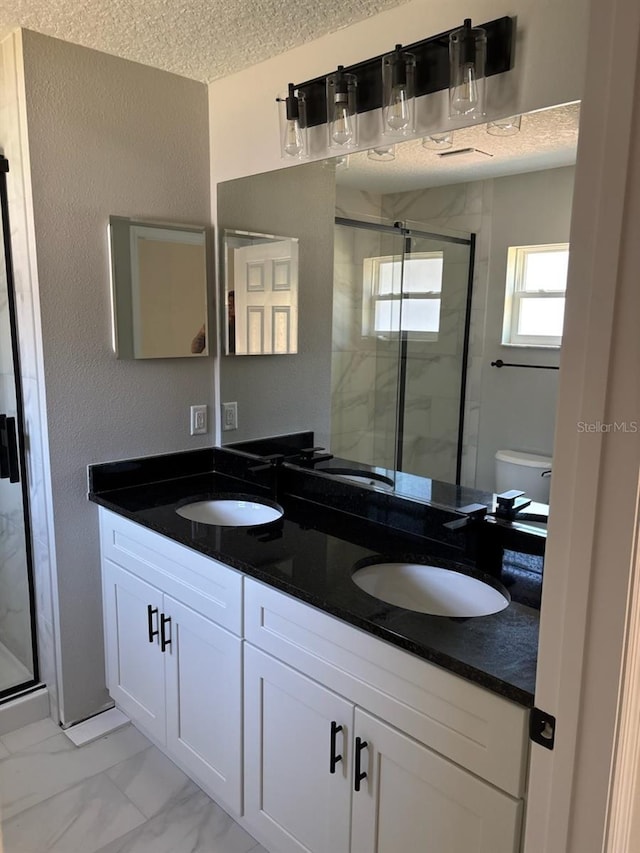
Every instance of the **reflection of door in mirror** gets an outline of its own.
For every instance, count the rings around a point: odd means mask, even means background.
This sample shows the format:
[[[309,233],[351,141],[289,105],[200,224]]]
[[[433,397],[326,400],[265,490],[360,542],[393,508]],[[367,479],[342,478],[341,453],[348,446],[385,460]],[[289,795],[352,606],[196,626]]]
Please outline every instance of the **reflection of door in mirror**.
[[[297,242],[293,240],[280,240],[276,242],[263,242],[233,249],[233,290],[228,291],[229,321],[229,351],[238,355],[289,354],[297,352],[297,286],[295,270],[297,266]],[[231,337],[235,345],[231,349]]]

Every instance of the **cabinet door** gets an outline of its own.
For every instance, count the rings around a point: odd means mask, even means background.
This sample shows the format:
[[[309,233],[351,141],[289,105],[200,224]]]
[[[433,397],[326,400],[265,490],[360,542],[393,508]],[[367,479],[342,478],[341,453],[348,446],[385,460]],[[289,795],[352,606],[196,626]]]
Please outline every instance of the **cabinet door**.
[[[166,679],[167,727],[167,748],[213,797],[222,801],[238,815],[241,811],[241,743],[242,721],[241,698],[241,664],[242,644],[240,640],[196,612],[165,595],[164,600],[164,614],[172,621],[164,628],[170,642],[164,653]]]
[[[103,566],[106,660],[108,687],[110,694],[118,706],[138,725],[160,743],[165,743],[165,707],[163,658],[159,646],[158,628],[162,604],[162,595],[159,590],[106,559]]]
[[[245,648],[245,818],[272,851],[279,853],[347,853],[349,848],[350,809],[351,805],[349,772],[353,706],[342,698],[246,643]],[[332,739],[335,744],[335,754],[343,757],[335,765],[335,773],[330,772]],[[332,738],[332,722],[343,728]]]
[[[480,780],[407,736],[357,708],[355,714],[355,735],[368,743],[361,753],[362,770],[367,773],[359,792],[353,793],[352,832],[352,853],[488,853],[516,853],[519,848],[521,803]]]

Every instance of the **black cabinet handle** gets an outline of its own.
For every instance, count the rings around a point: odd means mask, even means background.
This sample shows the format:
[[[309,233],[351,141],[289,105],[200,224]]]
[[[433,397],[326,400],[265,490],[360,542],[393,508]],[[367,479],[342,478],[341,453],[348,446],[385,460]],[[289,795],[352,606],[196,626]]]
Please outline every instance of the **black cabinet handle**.
[[[367,777],[367,771],[361,771],[361,752],[368,747],[368,743],[359,737],[356,737],[355,742],[355,759],[354,782],[354,788],[355,792],[359,792],[361,787],[361,781]]]
[[[18,451],[16,433],[16,422],[14,417],[7,417],[4,413],[0,417],[0,478],[8,478],[11,483],[15,483],[19,482],[19,472]]]
[[[163,612],[160,616],[160,635],[161,651],[165,652],[166,648],[171,645],[171,633],[169,633],[169,637],[167,639],[166,630],[166,626],[171,624],[171,617],[166,617]]]
[[[159,636],[159,631],[157,627],[154,630],[153,625],[153,616],[158,614],[158,609],[150,604],[147,606],[148,626],[148,639],[149,643],[153,643],[155,637]],[[157,626],[157,620],[156,623]]]
[[[336,766],[338,762],[342,761],[343,756],[340,754],[336,755],[336,735],[343,730],[343,726],[336,723],[336,721],[332,721],[331,726],[330,760],[330,773],[335,774],[336,770]]]

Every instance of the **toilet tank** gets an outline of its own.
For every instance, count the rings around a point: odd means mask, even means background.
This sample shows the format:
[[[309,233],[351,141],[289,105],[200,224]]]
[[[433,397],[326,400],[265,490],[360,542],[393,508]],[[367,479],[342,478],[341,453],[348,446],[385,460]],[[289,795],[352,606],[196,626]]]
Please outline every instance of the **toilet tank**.
[[[550,476],[541,476],[544,471],[549,471],[552,466],[552,457],[511,450],[498,450],[495,455],[496,492],[500,493],[513,489],[524,491],[529,498],[535,501],[548,504],[549,502]]]

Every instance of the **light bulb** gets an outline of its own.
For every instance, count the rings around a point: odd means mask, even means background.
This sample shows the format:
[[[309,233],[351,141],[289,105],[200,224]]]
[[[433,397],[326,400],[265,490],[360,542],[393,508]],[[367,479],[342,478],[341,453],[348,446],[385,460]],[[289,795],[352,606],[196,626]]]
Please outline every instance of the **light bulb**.
[[[286,154],[293,157],[297,157],[304,149],[304,139],[299,119],[287,119],[285,126],[283,148]]]
[[[387,109],[387,123],[390,128],[395,131],[401,130],[407,127],[411,119],[410,107],[405,85],[398,85],[393,87],[391,94],[391,102]]]
[[[353,137],[353,123],[346,96],[341,93],[337,93],[335,97],[334,104],[331,135],[333,139],[337,144],[344,145],[351,141]]]
[[[471,112],[477,107],[479,100],[479,96],[475,65],[473,62],[466,63],[461,70],[461,81],[454,87],[451,100],[451,106],[458,114],[465,114]]]
[[[296,94],[294,84],[289,83],[288,88],[288,93],[286,97],[276,99],[281,103],[280,114],[281,144],[281,156],[301,159],[305,159],[308,155],[308,147],[306,131],[306,114],[304,94],[300,93]]]

